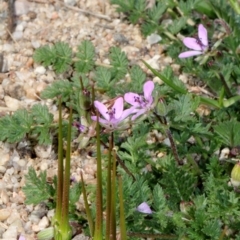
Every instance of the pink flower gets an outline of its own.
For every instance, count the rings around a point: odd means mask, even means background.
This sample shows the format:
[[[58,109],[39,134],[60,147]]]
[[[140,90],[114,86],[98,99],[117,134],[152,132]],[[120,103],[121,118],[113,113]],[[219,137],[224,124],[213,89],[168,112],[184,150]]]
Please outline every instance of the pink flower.
[[[207,31],[205,27],[201,24],[198,27],[198,38],[186,37],[183,41],[184,45],[190,49],[193,49],[193,51],[189,51],[183,52],[177,57],[182,58],[187,58],[189,57],[203,54],[208,48],[208,40]]]
[[[134,120],[141,115],[150,110],[153,104],[153,100],[152,93],[154,88],[154,84],[153,81],[148,81],[144,84],[143,89],[143,96],[135,93],[130,92],[125,94],[124,97],[125,101],[133,106],[133,107],[129,109],[134,109],[134,113],[137,113],[130,119]]]
[[[20,235],[18,240],[26,240],[26,238],[22,235]]]
[[[117,98],[112,106],[108,108],[102,103],[98,101],[94,101],[94,105],[100,113],[104,118],[99,117],[99,123],[100,123],[105,127],[109,129],[117,129],[119,124],[125,120],[132,112],[133,114],[133,109],[131,109],[123,110],[124,106],[122,97],[118,97],[120,98]],[[94,121],[97,121],[97,116],[93,116],[90,118]]]
[[[141,203],[136,209],[137,211],[143,213],[148,214],[152,214],[153,213],[151,209],[147,203],[145,202]]]

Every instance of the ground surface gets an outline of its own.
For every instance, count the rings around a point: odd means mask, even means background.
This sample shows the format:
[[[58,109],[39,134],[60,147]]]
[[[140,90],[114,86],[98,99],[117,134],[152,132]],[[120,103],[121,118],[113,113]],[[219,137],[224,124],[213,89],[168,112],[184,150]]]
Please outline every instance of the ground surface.
[[[0,0],[0,112],[1,116],[11,113],[21,108],[30,108],[33,104],[40,103],[47,104],[57,119],[57,108],[52,101],[45,101],[40,98],[41,91],[48,85],[59,78],[52,70],[35,64],[32,57],[36,48],[59,41],[69,42],[75,52],[79,43],[85,39],[91,40],[96,49],[98,63],[108,63],[107,53],[111,46],[119,46],[126,52],[129,59],[134,63],[139,63],[141,58],[147,61],[155,68],[160,69],[170,63],[177,72],[178,66],[173,64],[171,58],[164,56],[164,47],[160,44],[154,44],[151,39],[145,39],[141,34],[138,26],[134,26],[125,21],[106,0],[57,0],[16,0],[15,4],[11,4],[13,0],[6,1]],[[37,172],[46,170],[50,181],[56,172],[56,155],[51,146],[45,147],[39,145],[34,148],[34,157],[25,150],[29,147],[27,140],[17,144],[0,143],[0,239],[15,240],[22,234],[27,240],[36,239],[36,233],[50,226],[50,221],[53,211],[47,211],[43,205],[24,205],[25,197],[21,189],[25,182],[24,175],[28,172],[28,168],[32,165]],[[95,160],[89,156],[80,156],[77,151],[72,157],[72,174],[78,182],[80,178],[79,173],[83,169],[85,181],[93,181],[96,168]],[[81,198],[78,207],[82,207]],[[156,77],[153,81],[159,81]],[[15,15],[13,11],[15,6]]]

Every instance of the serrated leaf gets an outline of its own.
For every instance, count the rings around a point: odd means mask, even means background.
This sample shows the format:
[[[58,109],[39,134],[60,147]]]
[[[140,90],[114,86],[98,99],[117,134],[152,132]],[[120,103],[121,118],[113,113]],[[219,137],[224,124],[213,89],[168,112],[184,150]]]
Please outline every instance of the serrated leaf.
[[[239,132],[240,126],[240,122],[234,119],[232,119],[232,120],[224,122],[221,123],[214,127],[214,129],[215,133],[219,136],[222,143],[228,146],[234,147],[235,146],[240,145],[240,137]]]
[[[166,11],[167,7],[166,4],[162,3],[163,2],[159,2],[155,5],[148,11],[149,17],[153,21],[157,23],[162,16],[162,14]]]
[[[182,18],[179,18],[173,21],[171,25],[168,28],[170,32],[174,35],[180,32],[181,29],[186,25],[187,19],[184,17],[180,17]]]
[[[55,61],[56,55],[55,48],[53,46],[51,47],[48,45],[41,47],[37,49],[36,50],[34,53],[33,58],[35,62],[43,64],[44,66],[48,66],[54,63]]]
[[[71,63],[72,59],[72,51],[68,44],[66,43],[61,42],[57,42],[54,47],[55,47],[56,57],[56,58],[53,65],[54,65],[54,69],[55,69],[57,73],[62,73],[66,71]]]
[[[75,183],[70,189],[69,198],[70,204],[74,205],[79,199],[79,197],[81,193],[81,182],[77,183]]]
[[[41,94],[41,97],[45,99],[53,99],[53,98],[61,96],[63,102],[65,102],[69,101],[70,97],[71,96],[73,91],[72,84],[72,83],[67,80],[60,80],[54,82],[45,89],[44,90]]]
[[[191,115],[195,110],[198,106],[200,101],[199,98],[190,94],[185,94],[187,95],[180,96],[178,100],[174,100],[169,106],[171,108],[175,110],[176,115],[174,119],[175,122],[181,121],[186,122],[186,121],[190,121],[194,118]]]
[[[17,142],[23,139],[28,132],[30,131],[33,121],[32,117],[30,116],[26,110],[22,109],[15,111],[15,113],[11,116],[6,116],[0,119],[0,128],[1,134],[0,139],[2,140],[6,140],[11,143]]]
[[[220,221],[217,219],[211,221],[205,222],[205,225],[203,229],[202,230],[203,233],[209,237],[211,237],[211,239],[217,239],[215,240],[219,239],[220,234],[221,232],[221,228]]]
[[[129,63],[127,57],[125,53],[121,51],[121,49],[117,47],[111,47],[110,52],[109,59],[110,57],[110,64],[114,67],[111,69],[112,75],[112,76],[115,80],[119,80],[125,76],[127,72],[128,64]]]
[[[97,82],[97,86],[102,89],[106,91],[111,87],[110,83],[111,79],[111,73],[110,69],[100,66],[99,68],[98,66],[95,72],[94,80]]]
[[[130,74],[131,79],[131,83],[132,87],[131,86],[132,91],[141,92],[142,92],[142,88],[143,84],[144,83],[146,79],[146,75],[143,71],[138,65],[134,65],[130,70],[129,74]]]
[[[37,124],[50,125],[53,123],[53,114],[50,113],[46,105],[37,104],[33,106],[31,110],[31,113],[34,119],[34,120]]]
[[[153,199],[154,209],[157,211],[162,211],[164,208],[166,204],[166,201],[163,190],[158,183],[154,188],[153,191]]]
[[[43,125],[44,126],[37,126],[33,129],[32,133],[33,135],[35,134],[37,135],[37,139],[39,143],[40,144],[44,145],[48,145],[52,143],[52,139],[50,134],[50,130],[47,126]]]
[[[75,63],[75,67],[77,72],[84,73],[88,72],[93,68],[94,64],[95,50],[93,45],[91,41],[85,40],[78,46],[78,51],[76,55],[77,56],[77,60]]]
[[[28,173],[25,177],[26,177],[26,184],[23,188],[23,190],[26,196],[26,204],[37,204],[41,202],[49,199],[53,197],[54,195],[54,190],[52,186],[48,184],[47,185],[46,178],[47,176],[46,171],[40,173],[38,177],[35,171],[32,167],[30,167]]]

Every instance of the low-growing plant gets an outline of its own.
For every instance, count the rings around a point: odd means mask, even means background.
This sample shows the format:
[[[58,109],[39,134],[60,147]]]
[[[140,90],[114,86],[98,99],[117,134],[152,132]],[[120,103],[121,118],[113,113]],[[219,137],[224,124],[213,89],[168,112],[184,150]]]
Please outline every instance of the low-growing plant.
[[[180,74],[185,73],[190,79],[196,79],[196,86],[185,85],[168,65],[160,72],[141,60],[152,73],[150,77],[137,65],[131,66],[126,55],[119,47],[112,47],[108,55],[110,64],[95,64],[95,49],[90,41],[83,41],[75,54],[67,43],[59,42],[51,46],[44,46],[37,49],[34,55],[35,62],[51,68],[69,78],[56,80],[42,92],[41,99],[61,99],[59,121],[53,124],[53,118],[46,106],[36,105],[28,111],[19,109],[13,115],[2,117],[0,121],[1,141],[18,142],[25,137],[41,144],[51,144],[58,132],[58,175],[52,184],[46,183],[46,172],[40,173],[39,178],[33,169],[29,169],[24,190],[27,198],[26,202],[35,204],[45,201],[50,208],[56,208],[56,214],[53,222],[55,239],[71,239],[70,220],[88,223],[85,227],[85,233],[95,239],[117,239],[118,235],[123,239],[141,239],[145,238],[160,239],[240,239],[239,222],[240,211],[239,198],[240,172],[239,163],[240,128],[239,111],[239,41],[240,37],[236,27],[239,22],[239,5],[237,1],[169,1],[152,1],[152,5],[148,5],[146,1],[131,1],[115,0],[111,2],[119,6],[119,11],[124,12],[129,21],[142,24],[143,34],[148,35],[154,32],[165,35],[163,42],[167,46],[165,54],[171,56],[180,67]],[[71,144],[73,140],[81,150],[90,148],[97,163],[97,186],[85,186],[83,176],[81,184],[77,183],[71,187],[69,174],[70,166]],[[85,212],[77,212],[74,204],[82,192],[85,204]],[[72,112],[69,123],[61,118],[61,108]],[[67,142],[65,171],[63,167],[64,152],[62,145]],[[151,81],[153,76],[160,78],[164,85]],[[63,229],[67,230],[66,237],[57,236]],[[125,78],[128,73],[132,81],[119,81]],[[172,20],[170,24],[163,24],[168,17]],[[108,154],[102,153],[104,147]],[[64,193],[64,185],[68,191]],[[29,197],[34,194],[34,198]]]

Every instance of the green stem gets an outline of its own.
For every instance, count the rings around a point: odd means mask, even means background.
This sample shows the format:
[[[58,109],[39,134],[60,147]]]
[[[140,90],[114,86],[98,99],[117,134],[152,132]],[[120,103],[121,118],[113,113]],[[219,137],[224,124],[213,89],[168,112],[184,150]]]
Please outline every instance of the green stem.
[[[87,196],[85,187],[83,177],[83,175],[81,171],[80,173],[82,184],[82,190],[84,201],[86,211],[87,219],[88,219],[88,223],[90,231],[90,234],[93,238],[94,234],[94,226],[92,217],[91,213],[87,199]]]
[[[112,132],[109,137],[109,147],[108,158],[107,175],[107,197],[106,202],[107,200],[106,207],[106,240],[109,240],[110,238],[110,225],[111,207],[112,202],[111,195],[111,173],[112,165],[111,161],[113,145],[113,132]]]
[[[226,94],[228,98],[232,97],[232,94],[229,87],[228,88],[227,82],[226,82],[224,77],[222,73],[216,73],[219,77],[224,87]]]
[[[59,121],[58,140],[58,164],[57,183],[57,190],[56,209],[55,219],[59,224],[61,217],[62,205],[62,201],[63,183],[63,171],[64,173],[63,164],[63,147],[62,120],[62,104],[61,97],[59,97],[59,104],[58,102],[59,108]]]
[[[111,194],[111,212],[110,221],[111,225],[110,232],[110,239],[112,240],[116,240],[116,151],[117,150],[113,149],[113,161],[112,178],[112,184],[111,189],[112,187]]]
[[[100,134],[99,117],[99,113],[97,113],[97,124],[96,128],[97,136],[97,184],[96,203],[96,218],[95,227],[94,240],[102,240],[102,223],[103,219],[102,192],[102,167],[101,158],[100,139]]]
[[[121,177],[119,175],[118,179],[119,185],[119,196],[120,212],[120,228],[121,240],[127,240],[126,229],[125,216],[124,212],[124,208],[123,191],[123,186]]]
[[[65,164],[64,176],[63,189],[62,208],[62,213],[60,225],[59,229],[61,233],[62,239],[66,240],[71,239],[71,228],[69,224],[69,199],[70,179],[70,170],[71,150],[71,140],[72,120],[72,107],[70,110],[69,122],[68,127],[67,142],[67,146]]]

